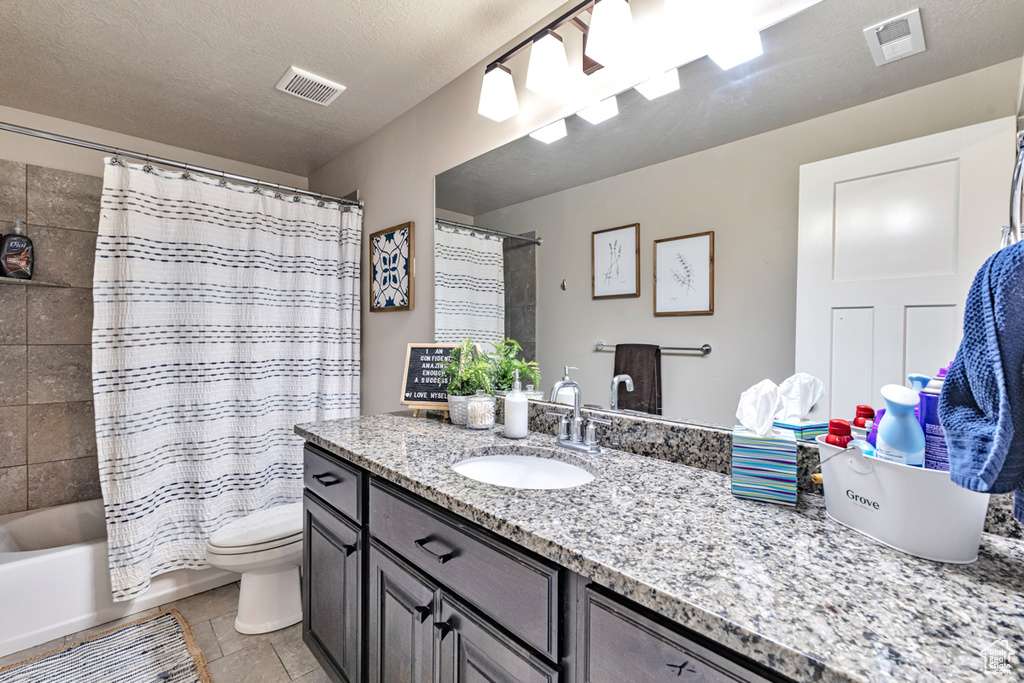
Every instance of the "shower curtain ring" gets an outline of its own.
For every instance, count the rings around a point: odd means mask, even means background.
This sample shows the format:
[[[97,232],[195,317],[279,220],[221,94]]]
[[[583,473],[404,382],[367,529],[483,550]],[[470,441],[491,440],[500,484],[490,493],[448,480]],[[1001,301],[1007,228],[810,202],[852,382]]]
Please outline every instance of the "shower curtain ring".
[[[143,171],[147,173],[152,173],[153,169],[152,165],[150,163],[150,155],[146,153],[145,164],[143,167]]]
[[[219,181],[219,186],[222,187],[226,187],[227,185],[226,173],[223,171],[220,172],[221,177]]]

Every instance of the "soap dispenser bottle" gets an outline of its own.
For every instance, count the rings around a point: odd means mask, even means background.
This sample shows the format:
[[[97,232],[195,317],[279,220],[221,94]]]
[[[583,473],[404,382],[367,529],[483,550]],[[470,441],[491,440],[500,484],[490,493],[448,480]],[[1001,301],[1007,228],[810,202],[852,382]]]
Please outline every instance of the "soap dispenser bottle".
[[[891,384],[882,388],[881,393],[886,402],[885,414],[879,420],[876,441],[876,458],[911,466],[923,467],[925,451],[925,435],[920,423],[914,412],[920,401],[917,392],[901,385]]]
[[[528,400],[522,389],[522,385],[519,376],[519,371],[515,369],[512,389],[504,398],[504,434],[507,438],[518,439],[525,438],[528,434]]]
[[[557,394],[554,401],[559,404],[570,405],[574,405],[575,401],[575,395],[573,389],[569,387],[563,387]],[[570,370],[579,369],[574,366],[564,366],[564,372],[563,381],[567,382],[571,381],[569,374]]]
[[[25,234],[25,221],[19,220],[14,223],[13,233],[5,236],[0,247],[0,269],[5,277],[20,279],[31,279],[34,268],[34,253],[32,241]]]

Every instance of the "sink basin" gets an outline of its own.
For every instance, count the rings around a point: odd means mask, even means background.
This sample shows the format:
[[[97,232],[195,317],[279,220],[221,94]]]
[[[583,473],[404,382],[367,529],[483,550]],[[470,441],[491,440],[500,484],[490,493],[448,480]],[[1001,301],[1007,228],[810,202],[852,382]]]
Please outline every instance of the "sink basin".
[[[582,485],[594,480],[594,474],[580,466],[566,460],[575,459],[573,455],[532,448],[492,448],[470,451],[451,466],[454,470],[465,477],[496,486],[520,489],[563,489]]]

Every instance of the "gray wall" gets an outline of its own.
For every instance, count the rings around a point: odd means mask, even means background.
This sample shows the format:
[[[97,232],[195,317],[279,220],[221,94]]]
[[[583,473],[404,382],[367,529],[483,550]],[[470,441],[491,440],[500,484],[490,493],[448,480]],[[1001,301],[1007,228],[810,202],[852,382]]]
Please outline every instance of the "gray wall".
[[[523,357],[527,360],[536,360],[537,263],[536,256],[537,246],[533,244],[506,238],[503,242],[505,301],[505,336],[518,341],[523,348]],[[532,238],[534,232],[522,233]]]
[[[479,224],[513,233],[532,228],[545,239],[538,251],[538,286],[537,349],[545,386],[558,377],[562,365],[576,365],[586,401],[606,405],[614,354],[594,352],[594,342],[643,342],[671,346],[695,346],[709,342],[715,349],[709,357],[663,355],[664,415],[732,425],[739,393],[765,377],[780,382],[794,371],[798,172],[802,164],[1015,114],[1019,59],[795,125],[475,217]],[[715,315],[657,318],[653,316],[653,240],[714,229],[715,233]],[[637,222],[641,225],[641,298],[597,301],[591,300],[590,232]],[[563,277],[569,283],[566,292],[558,289]]]
[[[11,233],[13,219],[28,219],[27,233],[36,248],[36,267],[32,282],[61,285],[16,284],[11,280],[0,281],[0,514],[96,498],[100,495],[96,456],[91,377],[92,276],[102,183],[101,178],[8,161],[0,161],[0,232]]]

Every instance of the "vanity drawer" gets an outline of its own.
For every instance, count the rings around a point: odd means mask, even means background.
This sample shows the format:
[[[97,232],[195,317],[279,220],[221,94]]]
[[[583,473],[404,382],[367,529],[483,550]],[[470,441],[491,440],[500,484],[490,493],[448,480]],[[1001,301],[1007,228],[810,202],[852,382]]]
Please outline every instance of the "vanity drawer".
[[[559,658],[557,622],[559,568],[531,557],[473,527],[470,523],[407,494],[373,480],[369,495],[369,523],[371,534],[414,565],[486,614],[496,622],[553,660]]]
[[[769,683],[766,679],[743,666],[711,651],[650,619],[631,608],[588,587],[585,591],[580,617],[579,650],[582,683],[619,683],[623,681],[700,681],[708,683]]]
[[[334,456],[307,443],[304,449],[304,484],[305,488],[360,525],[363,520],[363,479],[365,475],[359,470],[352,466],[344,463]]]

